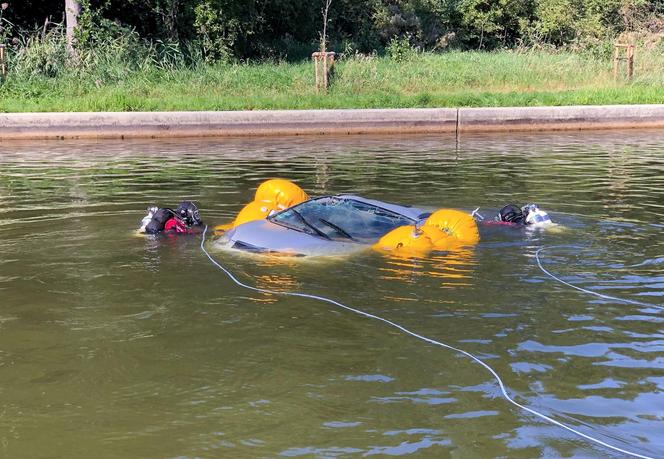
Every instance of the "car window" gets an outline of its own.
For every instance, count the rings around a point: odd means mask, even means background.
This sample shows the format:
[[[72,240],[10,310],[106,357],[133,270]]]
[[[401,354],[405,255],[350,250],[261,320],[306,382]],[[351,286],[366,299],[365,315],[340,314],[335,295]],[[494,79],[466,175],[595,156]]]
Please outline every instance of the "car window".
[[[333,196],[328,196],[310,200],[269,217],[269,221],[306,233],[335,240],[354,240],[360,242],[373,242],[391,230],[399,226],[408,225],[414,223],[411,219],[386,209],[350,198]]]

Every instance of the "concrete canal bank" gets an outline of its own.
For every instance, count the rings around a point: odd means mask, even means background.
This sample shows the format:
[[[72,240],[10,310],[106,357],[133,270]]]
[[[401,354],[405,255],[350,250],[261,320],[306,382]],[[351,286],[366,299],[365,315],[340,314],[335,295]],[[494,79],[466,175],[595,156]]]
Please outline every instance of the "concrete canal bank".
[[[0,114],[0,140],[23,139],[134,138],[227,136],[346,134],[446,133],[519,131],[650,128],[664,128],[664,105],[619,105],[613,106],[526,107],[516,108],[387,109],[260,111],[175,112],[102,112],[80,113],[24,113]]]

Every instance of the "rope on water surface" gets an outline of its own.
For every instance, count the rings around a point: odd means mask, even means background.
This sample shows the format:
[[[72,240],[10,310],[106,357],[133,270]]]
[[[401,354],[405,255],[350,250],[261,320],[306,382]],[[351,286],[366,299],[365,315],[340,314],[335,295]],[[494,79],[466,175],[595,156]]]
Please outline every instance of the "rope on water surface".
[[[561,248],[569,248],[578,249],[581,247],[575,246],[553,246],[549,247],[543,247],[538,249],[535,253],[535,258],[540,270],[553,279],[562,284],[578,291],[601,298],[636,305],[654,308],[664,310],[664,306],[654,304],[630,299],[616,297],[607,295],[580,287],[565,281],[555,275],[546,269],[541,262],[540,253],[546,250]]]
[[[428,343],[454,351],[471,359],[486,369],[496,380],[503,396],[508,402],[523,410],[589,441],[614,451],[634,457],[645,459],[654,459],[653,457],[640,454],[617,447],[577,430],[550,417],[540,412],[519,403],[510,396],[503,381],[494,369],[476,356],[466,351],[433,339],[424,336],[409,330],[401,325],[379,316],[348,306],[329,298],[307,293],[283,291],[275,291],[257,287],[246,284],[237,279],[229,270],[215,260],[206,249],[204,245],[208,227],[206,226],[202,235],[200,247],[211,263],[227,275],[234,283],[243,288],[262,293],[312,299],[328,303],[362,316],[383,322],[409,335]]]

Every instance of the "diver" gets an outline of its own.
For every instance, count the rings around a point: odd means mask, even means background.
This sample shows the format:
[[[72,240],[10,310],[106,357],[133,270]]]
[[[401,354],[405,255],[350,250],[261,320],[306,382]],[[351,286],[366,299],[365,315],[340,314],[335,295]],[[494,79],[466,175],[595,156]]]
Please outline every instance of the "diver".
[[[547,226],[553,223],[548,213],[539,208],[539,205],[530,203],[520,207],[514,204],[509,204],[500,209],[498,213],[494,219],[486,221],[478,212],[479,208],[474,211],[472,215],[477,218],[480,223],[487,225],[495,224],[519,227],[540,227]]]
[[[199,210],[195,203],[188,201],[182,201],[175,210],[168,208],[160,208],[156,206],[152,206],[148,207],[148,212],[141,222],[141,226],[138,231],[147,234],[157,234],[161,232],[175,234],[196,234],[200,233],[203,226],[203,221],[201,220]]]
[[[497,221],[516,225],[529,226],[545,226],[553,222],[547,213],[539,208],[537,204],[527,204],[520,208],[517,205],[509,204],[501,208],[496,218]]]

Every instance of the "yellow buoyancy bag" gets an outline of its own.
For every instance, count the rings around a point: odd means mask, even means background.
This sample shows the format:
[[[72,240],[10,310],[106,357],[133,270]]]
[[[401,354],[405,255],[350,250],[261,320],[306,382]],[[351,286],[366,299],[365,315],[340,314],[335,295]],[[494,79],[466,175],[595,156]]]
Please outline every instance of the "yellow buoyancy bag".
[[[284,179],[272,179],[262,182],[257,190],[253,201],[244,206],[232,223],[216,226],[214,231],[227,231],[232,228],[241,224],[251,221],[265,219],[271,212],[283,210],[287,208],[305,201],[309,199],[307,193],[294,183]]]
[[[480,239],[478,227],[473,217],[465,212],[453,209],[440,209],[429,216],[423,226],[426,227],[434,227],[438,229],[445,235],[455,239],[459,242],[469,244],[476,244]]]
[[[258,188],[255,195],[254,201],[272,204],[276,207],[274,210],[282,210],[305,201],[309,199],[309,195],[297,185],[290,181],[283,179],[271,179],[262,183]]]
[[[430,238],[424,232],[420,231],[413,225],[406,225],[394,229],[380,238],[380,239],[373,247],[376,249],[386,251],[394,251],[399,250],[411,252],[427,252],[433,248],[433,244]]]
[[[389,251],[401,251],[419,253],[425,253],[431,250],[451,250],[458,247],[476,244],[479,240],[479,232],[474,218],[470,215],[454,209],[440,209],[432,214],[419,229],[412,225],[398,227],[383,236],[373,247],[378,250]]]

